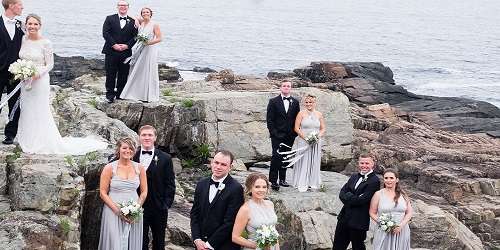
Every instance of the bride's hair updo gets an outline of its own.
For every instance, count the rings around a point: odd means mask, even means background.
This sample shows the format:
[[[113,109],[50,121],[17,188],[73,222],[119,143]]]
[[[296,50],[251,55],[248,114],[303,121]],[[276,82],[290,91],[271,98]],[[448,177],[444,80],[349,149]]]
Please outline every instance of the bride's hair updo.
[[[38,21],[39,24],[42,25],[41,18],[39,15],[35,14],[31,13],[33,14],[28,14],[25,20],[25,23],[27,23],[30,18],[32,18]]]
[[[269,188],[270,184],[266,175],[261,173],[252,173],[246,178],[245,185],[245,194],[250,197],[252,196],[251,190],[257,180],[261,179],[265,181],[268,189],[269,191]]]
[[[136,146],[134,140],[130,138],[126,137],[126,138],[119,139],[116,144],[115,155],[118,160],[120,157],[120,149],[123,144],[127,144],[134,154],[136,150]]]
[[[141,17],[142,15],[143,10],[147,9],[148,10],[150,11],[150,16],[152,17],[153,16],[153,12],[151,8],[147,7],[143,7],[140,12]]]

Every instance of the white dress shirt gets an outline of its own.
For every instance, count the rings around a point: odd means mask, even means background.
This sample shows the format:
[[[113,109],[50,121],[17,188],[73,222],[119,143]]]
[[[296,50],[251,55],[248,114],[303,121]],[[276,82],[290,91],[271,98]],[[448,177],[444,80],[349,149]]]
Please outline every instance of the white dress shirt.
[[[140,163],[144,166],[145,170],[147,170],[153,159],[154,155],[154,148],[153,148],[150,150],[146,150],[141,147],[140,158]],[[143,154],[143,151],[152,151],[152,153],[151,155],[147,154]]]
[[[17,20],[14,18],[11,19],[5,16],[5,14],[2,14],[2,18],[6,29],[12,41],[13,37],[14,39],[16,28],[16,24]]]
[[[210,185],[209,196],[209,203],[211,203],[215,197],[217,193],[218,187],[217,187],[213,184]],[[225,176],[219,180],[215,180],[213,176],[211,177],[213,181],[219,182],[219,188],[225,179],[226,179],[227,175]]]
[[[127,21],[122,19],[120,19],[119,18],[120,23],[120,27],[123,29],[124,26],[126,25]],[[122,16],[118,15],[119,17],[120,18],[129,18],[126,16]]]
[[[283,99],[284,97],[291,98],[290,94],[289,96],[283,96],[281,93],[281,96],[285,109],[286,112],[288,112],[289,107],[292,102],[292,99],[286,100]]]
[[[359,178],[357,182],[356,181],[355,189],[357,189],[357,188],[361,183],[364,180],[362,179],[367,179],[369,174],[370,174],[374,171],[372,170],[371,169],[368,173],[364,174],[362,174],[363,176]]]

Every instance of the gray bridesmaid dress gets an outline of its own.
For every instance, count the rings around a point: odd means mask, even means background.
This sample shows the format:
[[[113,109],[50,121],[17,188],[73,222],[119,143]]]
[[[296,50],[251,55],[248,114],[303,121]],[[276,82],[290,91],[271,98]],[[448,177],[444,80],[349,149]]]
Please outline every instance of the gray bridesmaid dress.
[[[256,241],[256,230],[265,225],[275,225],[277,222],[277,216],[271,201],[265,200],[265,204],[259,204],[250,199],[249,198],[248,202],[250,213],[250,218],[247,224],[246,229],[248,233],[248,239],[252,241]],[[241,250],[251,250],[248,248],[244,248]],[[276,249],[274,246],[270,248],[272,250]],[[261,250],[259,247],[255,250]]]
[[[294,187],[298,188],[299,192],[305,192],[310,187],[317,190],[321,184],[320,168],[321,162],[321,149],[322,139],[313,145],[309,146],[307,142],[300,137],[296,137],[296,148],[306,148],[300,154],[300,159],[294,164],[293,171],[293,179],[292,183]],[[312,132],[316,132],[319,133],[320,127],[320,123],[319,118],[311,112],[310,114],[302,119],[300,127],[305,136]]]
[[[410,250],[410,229],[407,223],[401,230],[399,234],[394,234],[385,232],[377,226],[374,232],[373,250]],[[404,199],[402,195],[399,198],[397,206],[395,206],[395,202],[384,194],[384,190],[382,188],[378,208],[378,213],[379,215],[383,213],[387,214],[391,214],[393,219],[396,223],[400,223],[404,216],[407,206],[406,200]]]
[[[100,233],[99,250],[142,250],[143,234],[143,225],[142,218],[131,224],[126,223],[122,220],[105,204],[102,211],[101,226]],[[111,163],[113,173],[109,189],[109,195],[113,202],[119,203],[131,200],[137,201],[138,199],[137,189],[140,185],[139,172],[139,164],[133,161],[133,165],[136,173],[136,176],[132,179],[123,179],[116,174],[116,170],[118,165],[118,160]],[[129,234],[125,234],[128,228],[130,228]]]

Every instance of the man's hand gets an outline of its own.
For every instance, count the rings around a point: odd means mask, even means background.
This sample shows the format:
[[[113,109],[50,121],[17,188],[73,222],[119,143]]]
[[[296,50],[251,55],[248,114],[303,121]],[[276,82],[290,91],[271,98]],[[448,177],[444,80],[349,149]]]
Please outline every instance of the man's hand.
[[[207,247],[204,241],[203,241],[199,239],[197,240],[195,240],[194,243],[196,247],[197,250],[207,250],[210,248],[207,248]]]
[[[112,47],[113,49],[117,51],[121,51],[121,47],[120,44],[114,44]]]

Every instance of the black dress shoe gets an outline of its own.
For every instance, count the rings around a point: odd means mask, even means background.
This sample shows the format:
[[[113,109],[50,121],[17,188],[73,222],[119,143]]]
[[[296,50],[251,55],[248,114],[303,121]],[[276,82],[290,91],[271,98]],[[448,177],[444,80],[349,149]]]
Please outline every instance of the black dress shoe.
[[[109,103],[110,104],[114,102],[114,98],[106,98],[108,104]]]
[[[9,145],[13,144],[14,140],[13,138],[7,137],[1,142],[4,144]]]
[[[279,181],[279,185],[285,187],[289,187],[290,185],[285,181]]]
[[[271,186],[272,190],[277,191],[279,191],[280,187],[277,183],[271,183]]]

